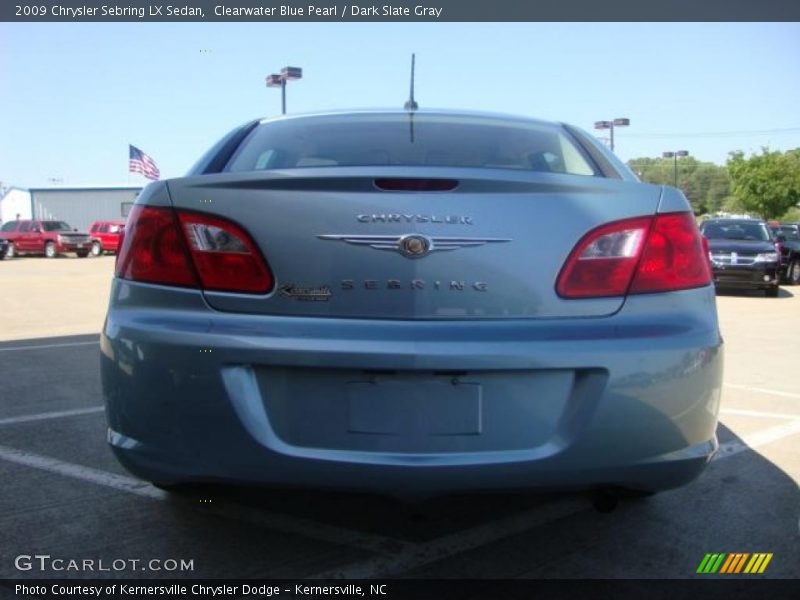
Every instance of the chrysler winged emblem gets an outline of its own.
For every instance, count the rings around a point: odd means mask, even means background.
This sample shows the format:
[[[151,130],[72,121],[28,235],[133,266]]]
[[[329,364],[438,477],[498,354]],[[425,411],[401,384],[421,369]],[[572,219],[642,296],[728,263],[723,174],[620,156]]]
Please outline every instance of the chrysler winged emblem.
[[[480,246],[491,243],[511,242],[511,239],[498,238],[454,237],[439,236],[431,237],[415,233],[403,235],[339,235],[331,234],[319,235],[318,239],[340,241],[359,246],[365,246],[381,250],[395,251],[408,258],[421,258],[433,252],[440,251],[455,250],[460,248]]]

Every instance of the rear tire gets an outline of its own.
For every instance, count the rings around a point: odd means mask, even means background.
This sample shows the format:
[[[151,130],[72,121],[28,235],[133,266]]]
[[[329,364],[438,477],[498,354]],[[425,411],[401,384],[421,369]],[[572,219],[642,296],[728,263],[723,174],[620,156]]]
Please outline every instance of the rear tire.
[[[45,246],[45,256],[48,258],[55,258],[57,255],[55,244],[52,242],[47,242]]]
[[[89,255],[89,251],[79,251],[81,252],[76,252],[77,256],[80,258],[85,258]]]
[[[100,244],[100,243],[95,241],[92,245],[91,250],[91,255],[94,257],[100,256],[102,253],[102,248]]]
[[[767,288],[764,290],[765,294],[766,297],[770,297],[773,298],[778,297],[779,291],[779,286],[774,286]]]
[[[789,285],[800,285],[800,257],[794,257],[791,261],[787,268],[787,274],[786,278]]]

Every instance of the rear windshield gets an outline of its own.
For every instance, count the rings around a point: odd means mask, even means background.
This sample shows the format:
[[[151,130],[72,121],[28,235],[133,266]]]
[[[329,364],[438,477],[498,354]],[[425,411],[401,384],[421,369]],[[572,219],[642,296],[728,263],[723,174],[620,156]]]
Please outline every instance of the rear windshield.
[[[56,231],[71,231],[72,229],[66,222],[60,221],[43,221],[42,225],[45,231],[51,232]]]
[[[546,172],[592,176],[598,174],[583,153],[561,128],[555,125],[510,121],[486,117],[411,114],[377,115],[343,115],[312,117],[260,124],[243,143],[228,163],[225,171],[236,172],[296,168],[350,166],[431,166],[491,168]]]
[[[747,223],[740,223],[708,223],[703,226],[702,232],[705,237],[709,239],[725,239],[740,240],[763,241],[771,241],[771,237],[766,224],[757,222]]]

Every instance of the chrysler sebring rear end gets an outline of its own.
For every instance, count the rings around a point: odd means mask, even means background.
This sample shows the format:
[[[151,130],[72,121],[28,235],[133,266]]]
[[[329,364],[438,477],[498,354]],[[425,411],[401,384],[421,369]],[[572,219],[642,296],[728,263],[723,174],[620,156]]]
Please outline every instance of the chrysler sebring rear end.
[[[126,469],[158,485],[211,481],[371,490],[395,494],[522,488],[624,488],[653,491],[679,486],[698,476],[717,448],[716,429],[722,366],[722,350],[707,254],[685,197],[673,188],[639,183],[621,162],[585,133],[566,125],[500,116],[438,112],[361,112],[284,118],[250,123],[225,136],[185,177],[151,184],[138,197],[125,230],[102,338],[102,373],[111,447]]]

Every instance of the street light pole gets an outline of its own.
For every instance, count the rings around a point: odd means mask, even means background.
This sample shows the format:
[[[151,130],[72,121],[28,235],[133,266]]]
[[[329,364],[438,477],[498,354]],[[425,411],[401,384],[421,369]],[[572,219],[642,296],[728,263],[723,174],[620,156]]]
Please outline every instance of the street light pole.
[[[610,133],[610,149],[613,153],[615,147],[614,136],[614,128],[628,126],[630,125],[630,119],[626,118],[617,118],[612,121],[598,121],[594,123],[594,128],[599,130],[604,129],[609,129]]]
[[[290,67],[288,66],[283,68],[279,74],[272,74],[266,77],[266,87],[281,87],[281,106],[282,114],[286,114],[286,87],[287,81],[298,80],[302,78],[302,69],[297,67]]]
[[[689,152],[685,150],[681,150],[677,151],[667,151],[662,153],[662,158],[673,158],[673,175],[674,187],[678,188],[677,165],[678,157],[685,157],[689,155]]]

